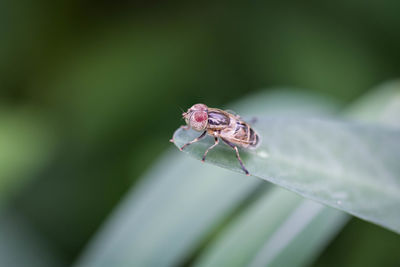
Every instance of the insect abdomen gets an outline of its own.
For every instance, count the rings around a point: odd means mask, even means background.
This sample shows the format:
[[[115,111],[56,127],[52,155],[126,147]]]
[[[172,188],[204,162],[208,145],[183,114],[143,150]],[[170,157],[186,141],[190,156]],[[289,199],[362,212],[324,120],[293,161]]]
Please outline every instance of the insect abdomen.
[[[234,133],[234,134],[235,139],[242,141],[242,146],[245,147],[256,147],[259,143],[259,138],[258,136],[252,128],[246,123],[242,121],[237,121],[236,123],[236,127]]]
[[[259,143],[259,137],[251,127],[250,130],[250,135],[249,140],[250,146],[255,147],[257,147]]]

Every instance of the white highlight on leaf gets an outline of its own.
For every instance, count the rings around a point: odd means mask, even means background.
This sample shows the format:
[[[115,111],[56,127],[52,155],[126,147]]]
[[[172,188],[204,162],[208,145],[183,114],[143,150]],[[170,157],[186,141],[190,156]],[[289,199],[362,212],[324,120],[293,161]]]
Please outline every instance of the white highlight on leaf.
[[[261,157],[262,158],[268,158],[269,156],[269,155],[265,150],[261,150],[257,152],[257,155]]]
[[[275,230],[274,234],[273,234],[259,251],[249,266],[254,267],[262,266],[266,266],[275,259],[282,250],[304,229],[317,214],[323,210],[324,206],[311,201],[305,201],[294,211],[293,211],[286,221],[282,223],[281,227]]]

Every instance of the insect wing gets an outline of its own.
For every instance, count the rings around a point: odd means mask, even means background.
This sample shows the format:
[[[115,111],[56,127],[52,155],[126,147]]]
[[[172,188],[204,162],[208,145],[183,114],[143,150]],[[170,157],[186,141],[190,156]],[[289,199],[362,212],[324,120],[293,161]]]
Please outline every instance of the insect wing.
[[[241,119],[240,115],[236,112],[232,110],[228,109],[229,110],[223,110],[226,112],[230,114],[231,115],[232,115],[237,119]]]

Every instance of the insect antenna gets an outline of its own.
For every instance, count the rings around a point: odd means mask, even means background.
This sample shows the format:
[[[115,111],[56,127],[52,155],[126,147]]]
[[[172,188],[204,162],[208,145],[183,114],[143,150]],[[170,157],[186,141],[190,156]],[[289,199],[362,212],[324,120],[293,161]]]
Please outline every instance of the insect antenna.
[[[186,112],[179,106],[178,106],[182,113],[182,114]],[[181,119],[182,120],[184,120],[182,116]]]

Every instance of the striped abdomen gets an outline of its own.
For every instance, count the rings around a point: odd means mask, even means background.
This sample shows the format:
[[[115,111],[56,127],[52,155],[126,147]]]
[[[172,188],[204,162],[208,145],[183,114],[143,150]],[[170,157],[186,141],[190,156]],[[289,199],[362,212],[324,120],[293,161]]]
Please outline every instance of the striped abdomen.
[[[256,133],[250,126],[250,125],[242,121],[238,120],[237,119],[233,137],[234,141],[244,147],[256,147],[259,143],[259,137]]]

